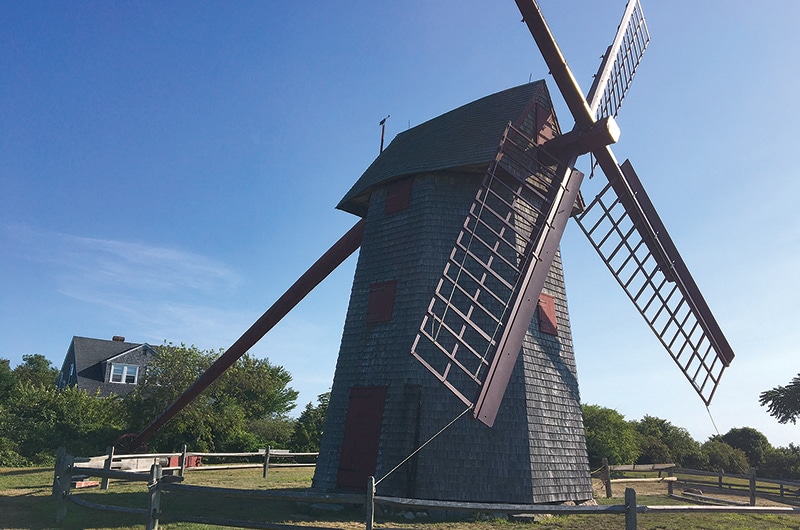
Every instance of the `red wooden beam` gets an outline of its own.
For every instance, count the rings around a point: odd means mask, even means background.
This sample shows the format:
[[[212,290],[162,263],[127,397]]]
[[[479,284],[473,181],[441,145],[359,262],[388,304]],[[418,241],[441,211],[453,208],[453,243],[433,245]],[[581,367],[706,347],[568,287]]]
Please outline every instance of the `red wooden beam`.
[[[364,228],[364,219],[357,223],[324,254],[235,342],[182,394],[170,405],[147,427],[133,439],[128,448],[134,450],[143,444],[156,432],[173,418],[253,346],[312,290],[355,251],[360,247]]]

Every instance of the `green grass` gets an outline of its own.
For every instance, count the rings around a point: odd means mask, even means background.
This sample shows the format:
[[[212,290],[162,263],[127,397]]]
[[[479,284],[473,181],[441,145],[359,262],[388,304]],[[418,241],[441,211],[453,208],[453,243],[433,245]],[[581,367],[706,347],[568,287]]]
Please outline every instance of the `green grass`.
[[[53,474],[52,469],[0,469],[0,528],[24,528],[111,529],[122,530],[143,528],[144,522],[141,516],[95,511],[69,503],[67,517],[61,526],[55,526],[55,501],[50,497]],[[223,517],[331,527],[353,530],[364,528],[363,510],[354,508],[337,514],[319,513],[293,503],[171,492],[164,492],[161,509],[167,514],[176,512]],[[625,528],[622,515],[562,516],[547,518],[535,524],[480,518],[467,521],[435,522],[424,517],[411,522],[398,515],[393,517],[377,517],[376,527],[386,529],[416,530],[600,530]],[[639,528],[643,530],[682,529],[722,530],[767,529],[800,529],[800,515],[695,514],[638,514]],[[309,468],[295,469],[272,469],[266,481],[261,477],[261,469],[253,469],[187,473],[185,483],[199,485],[248,489],[291,488],[304,489],[309,487],[313,470]],[[145,484],[114,481],[107,492],[95,488],[73,491],[77,495],[97,503],[143,508],[148,504]],[[638,502],[645,505],[682,504],[663,495],[639,495]],[[219,528],[187,523],[161,524],[167,530]],[[621,498],[599,499],[599,504],[622,504]]]

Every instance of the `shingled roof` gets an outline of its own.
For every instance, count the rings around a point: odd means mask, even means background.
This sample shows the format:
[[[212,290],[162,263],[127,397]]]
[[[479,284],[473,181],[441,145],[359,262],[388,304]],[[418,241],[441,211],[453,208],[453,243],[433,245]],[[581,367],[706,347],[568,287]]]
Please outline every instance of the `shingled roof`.
[[[427,172],[478,165],[486,166],[494,157],[506,125],[519,119],[530,105],[535,102],[537,95],[548,94],[542,80],[512,88],[487,96],[441,115],[397,135],[385,150],[380,154],[338,204],[337,208],[360,216],[366,215],[368,196],[374,188],[395,179]]]
[[[73,340],[77,375],[79,388],[86,388],[90,386],[94,386],[99,382],[103,382],[103,376],[101,363],[120,354],[141,346],[140,344],[118,341],[113,341],[83,337],[75,336]]]
[[[58,382],[59,388],[74,386],[92,393],[99,389],[104,394],[114,393],[123,394],[132,390],[134,385],[121,384],[116,382],[109,382],[110,372],[106,372],[106,364],[110,362],[119,362],[138,366],[143,371],[156,351],[146,343],[141,344],[126,342],[122,340],[106,340],[75,336],[71,342],[61,369]]]

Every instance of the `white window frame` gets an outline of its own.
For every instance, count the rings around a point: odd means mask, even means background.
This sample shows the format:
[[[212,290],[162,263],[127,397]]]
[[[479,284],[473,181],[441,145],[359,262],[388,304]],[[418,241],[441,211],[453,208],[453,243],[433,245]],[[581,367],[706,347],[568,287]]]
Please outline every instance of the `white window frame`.
[[[139,366],[137,365],[112,363],[109,382],[121,384],[138,384]],[[132,371],[133,375],[133,382],[128,382],[127,380]],[[117,369],[121,369],[120,374],[115,374]],[[119,375],[119,380],[115,380],[115,375]]]

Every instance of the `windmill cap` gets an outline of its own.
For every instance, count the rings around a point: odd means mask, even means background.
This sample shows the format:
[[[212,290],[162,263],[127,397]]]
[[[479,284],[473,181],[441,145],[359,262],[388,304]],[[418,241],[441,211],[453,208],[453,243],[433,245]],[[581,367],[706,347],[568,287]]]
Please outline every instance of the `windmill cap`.
[[[339,203],[336,208],[364,217],[366,213],[370,193],[376,188],[395,179],[433,171],[472,166],[486,166],[494,158],[498,144],[508,123],[516,121],[532,104],[537,102],[549,108],[552,104],[544,81],[540,80],[501,91],[464,105],[398,134],[367,169]]]

